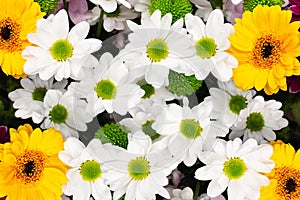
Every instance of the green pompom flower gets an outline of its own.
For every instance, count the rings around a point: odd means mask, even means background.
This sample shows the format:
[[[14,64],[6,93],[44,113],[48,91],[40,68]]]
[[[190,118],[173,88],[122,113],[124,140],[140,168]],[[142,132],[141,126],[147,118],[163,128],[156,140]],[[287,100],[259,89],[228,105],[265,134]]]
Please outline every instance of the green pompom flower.
[[[168,77],[169,81],[169,86],[167,86],[167,89],[172,93],[178,95],[176,96],[186,95],[190,95],[194,93],[196,91],[202,86],[202,82],[201,80],[197,80],[195,76],[194,75],[190,76],[185,76],[184,74],[178,73],[174,71],[170,70]]]
[[[256,6],[260,5],[265,6],[270,6],[268,7],[279,5],[281,8],[284,3],[284,1],[282,0],[244,0],[243,5],[244,12],[245,11],[250,11],[252,12]]]
[[[112,144],[126,149],[128,144],[128,140],[127,136],[129,132],[126,127],[121,125],[118,123],[112,123],[110,124],[106,124],[98,130],[95,134],[95,138],[99,139],[103,144],[108,143],[112,143]]]
[[[46,12],[48,14],[52,14],[57,7],[59,0],[33,0],[36,2],[40,5],[41,9],[42,12]]]
[[[188,13],[192,13],[193,9],[192,5],[189,0],[151,0],[151,3],[149,7],[150,14],[154,13],[157,9],[161,11],[163,17],[165,14],[170,13],[172,14],[172,23],[176,22],[178,19],[182,18]]]

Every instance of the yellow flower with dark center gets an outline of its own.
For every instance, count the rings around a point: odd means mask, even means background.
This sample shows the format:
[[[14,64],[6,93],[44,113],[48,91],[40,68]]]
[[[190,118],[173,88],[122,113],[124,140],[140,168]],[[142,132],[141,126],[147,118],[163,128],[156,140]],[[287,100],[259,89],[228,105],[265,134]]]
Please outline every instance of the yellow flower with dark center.
[[[275,161],[275,166],[271,172],[265,175],[270,179],[270,184],[267,186],[261,187],[261,193],[260,200],[267,200],[271,199],[278,200],[300,200],[300,149],[296,153],[293,147],[289,144],[285,144],[281,141],[276,142],[271,142],[273,149],[273,154],[271,159]]]
[[[58,200],[62,194],[62,185],[67,182],[66,173],[68,167],[58,159],[58,152],[64,149],[64,140],[60,132],[52,128],[49,129],[42,132],[39,128],[34,130],[28,123],[23,126],[19,126],[18,130],[10,129],[11,142],[5,143],[0,148],[0,156],[1,160],[0,165],[0,197],[7,196],[8,199],[29,200],[35,199],[52,200]]]
[[[37,20],[43,17],[45,13],[41,13],[39,4],[31,0],[1,0],[0,15],[0,65],[2,70],[5,74],[14,76],[16,78],[25,77],[23,66],[25,62],[21,55],[26,46],[30,45],[32,44],[28,42],[27,37],[28,33],[35,32],[36,28],[36,24]]]
[[[244,12],[242,19],[236,19],[236,24],[234,25],[235,33],[230,36],[231,45],[229,52],[238,59],[239,64],[237,68],[233,69],[233,80],[236,86],[245,91],[255,87],[257,91],[264,89],[265,93],[270,95],[279,91],[279,89],[283,90],[287,90],[286,77],[288,76],[300,74],[300,64],[296,57],[300,55],[300,37],[298,30],[300,27],[300,22],[294,22],[290,23],[292,15],[291,11],[287,10],[283,10],[278,6],[273,6],[271,7],[258,5],[252,12],[248,11]]]

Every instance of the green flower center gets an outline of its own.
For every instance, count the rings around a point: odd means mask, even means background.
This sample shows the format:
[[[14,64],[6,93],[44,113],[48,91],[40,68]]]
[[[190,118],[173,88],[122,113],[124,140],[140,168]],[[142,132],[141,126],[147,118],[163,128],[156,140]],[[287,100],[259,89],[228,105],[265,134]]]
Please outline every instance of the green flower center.
[[[238,158],[232,158],[224,163],[224,166],[223,171],[227,177],[231,180],[235,180],[241,178],[244,174],[246,170],[246,165],[244,161],[242,159]]]
[[[60,124],[65,122],[68,116],[68,112],[66,108],[62,105],[58,104],[56,105],[55,105],[52,109],[49,114],[50,116],[50,120],[56,124]]]
[[[169,86],[168,84],[167,89],[172,93],[177,95],[178,96],[182,96],[191,95],[199,89],[202,85],[202,81],[196,79],[195,75],[189,76],[185,76],[184,74],[180,73],[170,70],[169,73],[168,77],[169,81]]]
[[[103,144],[106,143],[112,143],[112,144],[123,148],[126,149],[128,144],[128,132],[129,132],[126,127],[121,125],[117,123],[112,123],[110,124],[106,124],[98,130],[95,134],[95,138],[99,139]]]
[[[32,99],[34,100],[41,101],[43,102],[45,95],[47,91],[47,89],[45,88],[35,88],[35,89],[32,94]]]
[[[80,173],[84,181],[92,182],[96,180],[101,177],[102,171],[100,165],[101,164],[94,160],[88,160],[81,164],[80,169]]]
[[[98,97],[103,99],[107,99],[109,100],[114,99],[117,93],[117,89],[114,83],[109,80],[103,80],[99,82],[98,81],[96,88],[95,86],[95,90],[96,92]]]
[[[157,139],[160,135],[152,128],[152,124],[156,121],[152,120],[148,120],[147,122],[142,125],[142,131],[146,134],[150,136],[152,140],[153,140]]]
[[[201,133],[203,129],[201,127],[199,123],[194,120],[190,119],[184,119],[186,120],[182,120],[180,124],[180,130],[181,134],[187,138],[188,139],[193,139],[199,136],[200,136]]]
[[[279,5],[281,8],[284,3],[284,1],[282,0],[244,0],[243,3],[243,7],[244,11],[250,11],[252,12],[256,6],[260,5],[264,6],[265,5],[270,7],[273,6]]]
[[[37,2],[40,6],[42,12],[45,12],[49,14],[53,13],[53,12],[57,7],[59,0],[34,0],[34,2]]]
[[[153,62],[160,62],[162,60],[166,59],[169,53],[168,45],[167,44],[164,40],[157,38],[152,40],[147,44],[147,57]]]
[[[65,61],[73,55],[73,49],[74,49],[72,45],[68,40],[62,39],[60,40],[58,40],[51,46],[50,51],[51,54],[54,59],[58,61]]]
[[[105,14],[107,17],[114,18],[118,17],[120,13],[120,10],[119,5],[116,10],[114,12],[110,13],[105,12]]]
[[[205,38],[202,38],[196,42],[195,43],[194,48],[195,46],[197,56],[198,56],[204,59],[207,58],[209,58],[215,55],[216,53],[217,46],[214,40],[214,39],[207,37],[203,37]]]
[[[241,110],[247,107],[246,98],[240,95],[234,95],[236,96],[232,96],[229,102],[229,107],[231,111],[235,114],[239,114]]]
[[[264,119],[261,113],[255,112],[252,113],[247,117],[246,122],[246,127],[252,131],[255,132],[262,130],[262,129],[264,126]]]
[[[148,84],[145,80],[141,80],[136,83],[145,91],[145,92],[144,96],[142,98],[146,99],[151,97],[155,92],[155,88],[150,84]]]
[[[161,11],[163,17],[165,14],[170,13],[172,14],[172,23],[176,22],[178,19],[182,18],[188,13],[192,13],[193,9],[193,7],[189,0],[151,0],[151,3],[149,7],[148,8],[150,12],[150,14],[153,14],[157,9]]]
[[[147,178],[150,173],[150,167],[149,163],[145,158],[141,157],[137,157],[136,159],[130,161],[128,165],[128,171],[131,178],[138,181],[143,179]]]

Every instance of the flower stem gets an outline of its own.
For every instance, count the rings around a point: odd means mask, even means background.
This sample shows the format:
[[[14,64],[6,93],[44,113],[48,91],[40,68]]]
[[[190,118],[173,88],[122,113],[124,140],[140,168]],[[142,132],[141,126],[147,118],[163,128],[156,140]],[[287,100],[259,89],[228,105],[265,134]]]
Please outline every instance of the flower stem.
[[[67,11],[68,7],[67,4],[67,0],[63,0],[63,5],[65,10]]]
[[[101,30],[102,30],[103,20],[104,15],[104,11],[101,7],[100,14],[100,15],[97,28],[96,33],[96,38],[100,38]]]
[[[200,191],[201,182],[199,180],[196,185],[194,196],[194,198],[192,199],[197,200],[198,199]]]

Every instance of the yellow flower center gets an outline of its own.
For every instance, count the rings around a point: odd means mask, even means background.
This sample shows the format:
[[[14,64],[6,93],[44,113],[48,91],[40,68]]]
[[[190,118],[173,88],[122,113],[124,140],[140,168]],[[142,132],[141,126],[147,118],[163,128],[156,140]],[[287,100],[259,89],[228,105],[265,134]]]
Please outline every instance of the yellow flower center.
[[[39,181],[45,167],[46,157],[46,156],[43,152],[34,150],[26,150],[24,154],[19,155],[17,158],[16,165],[15,164],[16,173],[15,175],[18,180],[23,184],[27,184],[34,183],[38,181]]]
[[[147,178],[150,173],[150,168],[149,161],[142,157],[138,157],[135,159],[130,161],[128,165],[128,171],[131,178],[135,180],[139,181],[143,179]]]
[[[284,167],[280,167],[275,169],[275,179],[277,180],[277,184],[275,192],[281,199],[286,200],[293,200],[300,199],[300,170],[299,170],[285,166]]]
[[[22,44],[19,37],[20,36],[21,26],[15,21],[9,17],[4,18],[0,19],[0,50],[2,50],[8,52],[12,52],[21,51],[22,49]]]
[[[259,69],[270,69],[279,62],[282,51],[281,42],[277,39],[271,34],[268,35],[265,35],[259,38],[258,38],[252,51],[252,61],[254,66]]]

